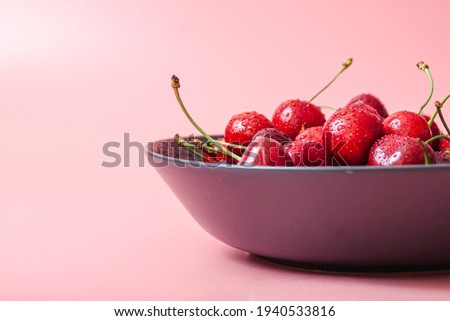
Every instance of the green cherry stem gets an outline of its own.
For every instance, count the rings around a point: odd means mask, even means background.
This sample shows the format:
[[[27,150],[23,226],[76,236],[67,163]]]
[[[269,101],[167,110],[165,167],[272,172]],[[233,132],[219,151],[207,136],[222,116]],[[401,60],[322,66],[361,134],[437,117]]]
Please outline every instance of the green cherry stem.
[[[210,142],[221,150],[225,152],[227,156],[228,156],[234,159],[239,162],[242,158],[240,157],[223,147],[219,142],[214,139],[209,135],[199,126],[198,125],[190,115],[184,105],[179,93],[180,83],[179,79],[177,76],[173,75],[171,79],[171,85],[174,91],[177,100],[181,108],[185,115],[194,127]]]
[[[429,156],[424,143],[421,139],[418,138],[417,140],[420,146],[421,147],[424,154],[424,157],[425,165],[429,165]]]
[[[331,106],[325,105],[321,105],[318,107],[325,109],[333,110],[337,110],[338,108]]]
[[[438,109],[436,109],[432,116],[430,118],[428,122],[428,125],[431,126],[435,119],[438,114]]]
[[[428,96],[425,102],[420,108],[418,114],[421,114],[423,110],[430,100],[433,94],[434,90],[434,82],[429,69],[429,66],[422,61],[420,61],[417,65],[418,68],[426,73],[428,77],[430,85],[430,91]]]
[[[348,58],[343,64],[340,70],[328,84],[324,87],[317,93],[308,101],[310,103],[325,90],[343,73],[352,63],[353,59],[352,58]]]
[[[441,109],[443,107],[443,103],[436,101],[435,104],[437,111],[438,114],[444,127],[449,135],[450,135],[450,130],[446,122],[442,112]],[[444,101],[445,103],[445,100]]]
[[[208,142],[204,142],[198,139],[194,139],[189,142],[199,148],[209,148],[211,144],[211,142],[207,141]],[[248,147],[244,146],[230,143],[224,141],[220,141],[216,140],[219,144],[233,148],[244,150]]]
[[[446,135],[437,135],[431,138],[424,142],[428,144],[431,142],[435,140],[442,139],[446,140],[450,142],[450,137],[449,137]]]
[[[226,156],[226,153],[221,149],[215,149],[210,145],[212,145],[210,141],[204,142],[199,139],[195,138],[196,139],[192,139],[187,143],[191,146],[195,148],[200,148],[204,150],[205,152],[210,153],[221,153],[221,154]],[[229,146],[233,148],[237,148],[245,150],[246,148],[245,146],[237,145],[225,142],[215,140],[219,143],[225,146]]]
[[[245,150],[248,147],[244,146],[230,143],[223,141],[218,142],[222,145],[227,146],[233,148]]]
[[[436,108],[436,109],[432,116],[428,122],[429,126],[431,126],[431,125],[435,119],[438,114],[438,108]],[[441,107],[442,107],[450,96],[450,94],[449,94],[439,103]],[[436,105],[437,101],[436,103],[435,101],[435,107]]]
[[[178,134],[176,134],[175,137],[175,139],[178,145],[182,147],[187,149],[188,151],[205,160],[209,161],[204,155],[200,153],[195,150],[196,146],[187,142]]]
[[[444,105],[446,101],[450,98],[450,94],[448,94],[443,100],[442,102],[441,100],[441,105]]]

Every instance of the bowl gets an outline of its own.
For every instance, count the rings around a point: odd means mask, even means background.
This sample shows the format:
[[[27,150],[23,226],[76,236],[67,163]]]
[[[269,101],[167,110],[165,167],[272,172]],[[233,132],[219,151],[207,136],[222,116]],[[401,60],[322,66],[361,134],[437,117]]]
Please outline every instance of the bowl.
[[[149,143],[148,154],[150,163],[200,226],[215,238],[233,247],[279,263],[324,270],[363,271],[400,271],[446,269],[450,268],[450,165],[417,165],[390,167],[357,166],[341,167],[247,167],[225,164],[217,165],[167,156],[167,147],[173,148],[173,138]]]

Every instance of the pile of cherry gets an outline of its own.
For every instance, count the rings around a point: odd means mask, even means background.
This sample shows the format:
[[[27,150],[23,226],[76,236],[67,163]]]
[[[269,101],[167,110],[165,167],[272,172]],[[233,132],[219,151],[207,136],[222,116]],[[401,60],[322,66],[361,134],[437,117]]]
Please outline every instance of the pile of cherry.
[[[184,113],[206,140],[192,139],[184,139],[178,135],[174,136],[176,143],[194,158],[209,162],[224,162],[246,166],[329,166],[364,165],[387,166],[421,164],[450,164],[450,131],[440,110],[450,95],[449,93],[442,101],[436,101],[433,115],[425,115],[421,112],[431,99],[434,87],[433,81],[427,65],[420,61],[417,66],[427,74],[430,81],[430,92],[427,99],[418,112],[404,110],[389,114],[382,102],[372,94],[362,94],[350,99],[346,106],[337,109],[327,120],[320,107],[311,102],[338,77],[353,62],[350,58],[343,65],[340,71],[321,91],[308,101],[295,99],[282,102],[276,109],[271,120],[256,111],[244,112],[233,116],[228,123],[223,138],[213,138],[203,131],[195,122],[186,110],[179,94],[180,83],[176,76],[172,76],[172,86],[178,101]],[[447,133],[442,132],[434,120],[438,115]]]

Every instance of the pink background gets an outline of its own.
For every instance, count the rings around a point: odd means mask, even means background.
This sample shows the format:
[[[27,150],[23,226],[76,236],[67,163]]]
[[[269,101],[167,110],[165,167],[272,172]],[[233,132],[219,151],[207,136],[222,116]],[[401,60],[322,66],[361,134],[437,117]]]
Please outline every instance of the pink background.
[[[414,66],[420,59],[429,64],[436,83],[434,100],[441,100],[450,90],[449,1],[439,1],[155,1],[82,0],[72,1],[25,1],[1,0],[0,5],[0,129],[1,137],[0,202],[0,300],[174,300],[183,299],[248,300],[377,300],[450,299],[450,277],[449,273],[390,276],[356,276],[311,273],[276,267],[216,241],[197,225],[149,165],[140,169],[136,150],[132,151],[131,167],[103,168],[101,162],[111,160],[102,154],[102,145],[109,141],[123,142],[123,133],[130,133],[132,140],[144,142],[171,136],[175,133],[190,134],[194,131],[177,106],[170,87],[170,76],[175,72],[181,79],[184,100],[197,121],[210,133],[221,133],[231,115],[248,110],[256,110],[270,117],[277,104],[289,98],[308,99],[330,79],[348,57],[354,57],[354,64],[332,87],[315,101],[319,104],[341,106],[358,93],[371,92],[380,97],[391,112],[402,109],[417,110],[428,94],[428,79]],[[450,118],[450,105],[445,112]]]

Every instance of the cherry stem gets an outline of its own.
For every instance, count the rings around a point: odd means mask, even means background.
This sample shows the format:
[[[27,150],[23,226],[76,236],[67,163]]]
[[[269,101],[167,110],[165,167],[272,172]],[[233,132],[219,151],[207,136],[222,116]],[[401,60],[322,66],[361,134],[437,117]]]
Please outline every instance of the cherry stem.
[[[213,153],[219,152],[224,155],[226,154],[221,150],[216,150],[211,147],[211,143],[209,141],[205,142],[202,141],[194,138],[189,141],[189,143],[193,146],[197,148],[201,148],[207,152],[215,152]],[[245,150],[247,146],[243,146],[221,141],[215,140],[219,143],[225,146],[229,146],[229,147],[241,149]]]
[[[430,91],[428,96],[425,102],[420,108],[418,114],[421,114],[426,105],[428,104],[433,94],[434,90],[434,82],[429,69],[429,66],[422,61],[420,61],[417,65],[418,68],[426,73],[428,77],[430,85]]]
[[[438,108],[436,108],[436,109],[432,116],[428,122],[428,124],[430,127],[438,114]],[[439,103],[441,107],[442,109],[442,107],[450,96],[450,94],[449,94]],[[436,105],[437,101],[436,103],[435,101],[435,107]]]
[[[333,110],[337,110],[339,108],[335,107],[326,105],[323,105],[319,106],[320,108]]]
[[[430,118],[428,122],[428,125],[431,126],[435,119],[438,114],[438,110],[436,109],[432,116]]]
[[[234,144],[223,141],[219,141],[219,144],[233,148],[245,150],[247,147],[245,146]]]
[[[352,63],[353,59],[352,58],[348,58],[343,64],[341,69],[340,70],[328,84],[324,87],[317,93],[308,101],[310,103],[325,90],[343,73]]]
[[[450,135],[450,130],[446,122],[442,112],[441,109],[443,105],[441,102],[437,101],[436,100],[435,105],[437,109],[437,112],[439,116],[444,127],[449,135]]]
[[[197,124],[188,112],[183,103],[179,93],[180,83],[179,79],[177,76],[173,75],[171,79],[171,85],[174,91],[177,100],[181,108],[185,115],[191,123],[207,140],[226,153],[226,155],[238,161],[238,163],[241,159],[241,157],[240,157],[223,147],[218,141],[214,139],[210,136],[199,126]]]
[[[200,148],[209,154],[211,153],[215,154],[219,153],[226,156],[226,154],[224,150],[214,149],[214,147],[210,146],[210,142],[209,141],[205,142],[205,143],[197,139],[193,139],[195,140],[190,141],[190,145],[191,144],[197,148]]]
[[[431,138],[424,142],[428,144],[431,142],[435,140],[442,139],[444,139],[450,142],[450,137],[449,137],[446,135],[437,135]]]
[[[175,139],[178,145],[182,147],[187,149],[190,152],[194,154],[199,157],[203,158],[205,160],[209,161],[209,159],[195,150],[196,146],[187,142],[177,134],[175,135]]]
[[[425,145],[422,140],[418,138],[417,140],[422,149],[422,150],[424,154],[425,165],[429,165],[429,156],[427,151]]]
[[[211,153],[215,154],[219,153],[225,156],[226,156],[226,152],[223,150],[217,150],[212,147],[207,145],[208,144],[202,144],[201,147],[203,150],[209,154]]]
[[[450,98],[450,94],[448,94],[443,100],[442,102],[441,100],[441,105],[444,105],[446,101]]]

